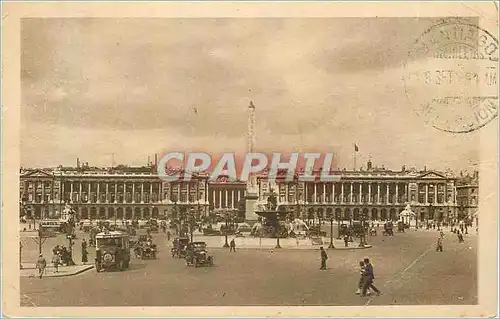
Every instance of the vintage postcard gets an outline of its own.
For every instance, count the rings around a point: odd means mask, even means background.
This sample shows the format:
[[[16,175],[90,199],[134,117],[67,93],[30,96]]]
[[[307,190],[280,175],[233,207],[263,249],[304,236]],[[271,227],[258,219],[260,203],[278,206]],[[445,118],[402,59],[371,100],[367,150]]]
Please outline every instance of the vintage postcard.
[[[7,317],[478,317],[497,317],[498,261],[498,4],[494,2],[431,3],[219,2],[113,3],[7,2],[2,11],[2,230],[3,314]]]

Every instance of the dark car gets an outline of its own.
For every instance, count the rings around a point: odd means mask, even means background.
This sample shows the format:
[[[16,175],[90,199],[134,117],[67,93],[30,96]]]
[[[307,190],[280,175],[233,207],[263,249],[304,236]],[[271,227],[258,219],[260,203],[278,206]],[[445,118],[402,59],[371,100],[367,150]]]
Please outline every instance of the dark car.
[[[141,259],[156,259],[157,253],[157,245],[152,243],[151,241],[146,241],[148,242],[142,242],[137,246],[135,250],[136,252],[136,256]]]
[[[384,224],[384,228],[383,235],[386,236],[394,236],[393,226],[392,222],[388,222]]]
[[[187,266],[192,266],[196,267],[201,266],[214,266],[214,261],[213,256],[209,255],[207,251],[205,242],[195,242],[188,244],[186,258],[185,256]]]
[[[153,243],[152,238],[151,236],[147,235],[139,235],[137,241],[133,244],[135,257],[141,259],[156,259],[157,251],[157,245]]]
[[[346,224],[341,224],[340,227],[339,232],[340,236],[348,236],[350,235],[349,226]]]
[[[363,224],[362,222],[358,221],[353,221],[352,225],[351,226],[351,232],[352,236],[359,238],[365,235],[365,231],[367,231],[367,224]]]
[[[189,243],[190,242],[189,237],[175,237],[173,241],[173,248],[171,249],[172,257],[183,258],[186,256],[186,249]]]
[[[123,270],[129,267],[130,259],[130,243],[128,234],[117,232],[105,232],[96,234],[96,250],[95,267],[97,272],[99,272],[103,269],[117,268]]]
[[[219,236],[221,235],[221,231],[213,228],[212,225],[207,226],[209,227],[203,229],[203,235],[208,236]]]
[[[312,237],[325,237],[326,235],[326,231],[323,231],[321,230],[319,225],[315,225],[315,226],[309,228],[309,229],[307,232],[307,236]]]
[[[150,219],[146,224],[147,229],[148,229],[152,232],[158,232],[159,230],[159,226],[157,221],[153,219]]]

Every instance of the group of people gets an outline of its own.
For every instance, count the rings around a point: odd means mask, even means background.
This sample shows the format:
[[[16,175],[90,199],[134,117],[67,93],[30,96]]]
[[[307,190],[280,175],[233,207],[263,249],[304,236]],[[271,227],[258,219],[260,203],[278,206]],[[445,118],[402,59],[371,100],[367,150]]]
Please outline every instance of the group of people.
[[[74,263],[72,259],[72,254],[71,250],[64,246],[56,245],[53,249],[52,263],[55,269],[55,272],[58,272],[58,269],[59,265],[63,265],[70,266],[74,265]]]
[[[52,250],[53,254],[51,262],[54,268],[55,273],[59,272],[59,265],[65,265],[70,266],[74,265],[72,258],[71,251],[66,248],[67,247],[57,245]],[[38,271],[38,277],[41,279],[45,273],[47,266],[47,262],[43,255],[44,254],[39,254],[36,264],[36,268]]]
[[[360,276],[357,287],[359,289],[354,293],[362,296],[366,296],[371,294],[370,290],[373,290],[377,295],[381,294],[380,290],[373,284],[374,278],[375,280],[373,266],[368,258],[364,258],[364,260],[359,262],[359,268]],[[323,247],[320,247],[321,263],[320,270],[326,270],[326,262],[328,258],[326,251]]]

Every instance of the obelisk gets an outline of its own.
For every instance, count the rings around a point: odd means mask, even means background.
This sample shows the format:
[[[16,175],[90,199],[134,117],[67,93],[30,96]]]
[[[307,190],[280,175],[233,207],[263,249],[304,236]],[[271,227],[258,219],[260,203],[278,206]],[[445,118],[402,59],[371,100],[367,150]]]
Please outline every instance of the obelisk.
[[[258,194],[257,177],[255,173],[250,173],[247,182],[247,186],[245,200],[245,221],[252,223],[258,220],[258,215],[255,213],[256,209],[256,205],[258,198]],[[254,150],[255,140],[255,106],[251,100],[248,110],[249,113],[248,118],[247,141],[247,152],[251,154]]]

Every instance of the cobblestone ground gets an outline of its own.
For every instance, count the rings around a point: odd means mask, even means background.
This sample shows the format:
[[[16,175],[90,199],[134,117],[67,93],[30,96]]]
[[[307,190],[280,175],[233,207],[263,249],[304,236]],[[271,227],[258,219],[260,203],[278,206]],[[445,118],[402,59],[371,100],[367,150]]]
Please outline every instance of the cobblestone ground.
[[[97,273],[93,270],[76,276],[60,278],[21,278],[21,306],[189,306],[218,305],[222,306],[243,305],[370,305],[456,304],[463,305],[477,304],[477,235],[468,235],[465,244],[458,244],[456,236],[446,231],[444,252],[436,252],[433,246],[438,235],[437,231],[411,231],[394,237],[372,236],[369,241],[375,247],[364,250],[329,250],[328,271],[319,271],[319,250],[260,250],[242,249],[233,254],[223,248],[209,250],[215,257],[216,266],[211,268],[198,268],[186,267],[183,261],[171,257],[162,234],[155,235],[161,250],[157,260],[133,260],[129,271]],[[358,279],[357,262],[366,256],[371,258],[375,268],[375,284],[384,292],[380,297],[362,298],[354,294]],[[22,260],[28,260],[37,254],[36,245],[30,238],[24,238],[26,245]],[[48,257],[52,247],[57,243],[67,243],[66,239],[59,237],[47,240],[44,249]],[[79,261],[81,237],[80,233],[75,246],[75,261]]]

